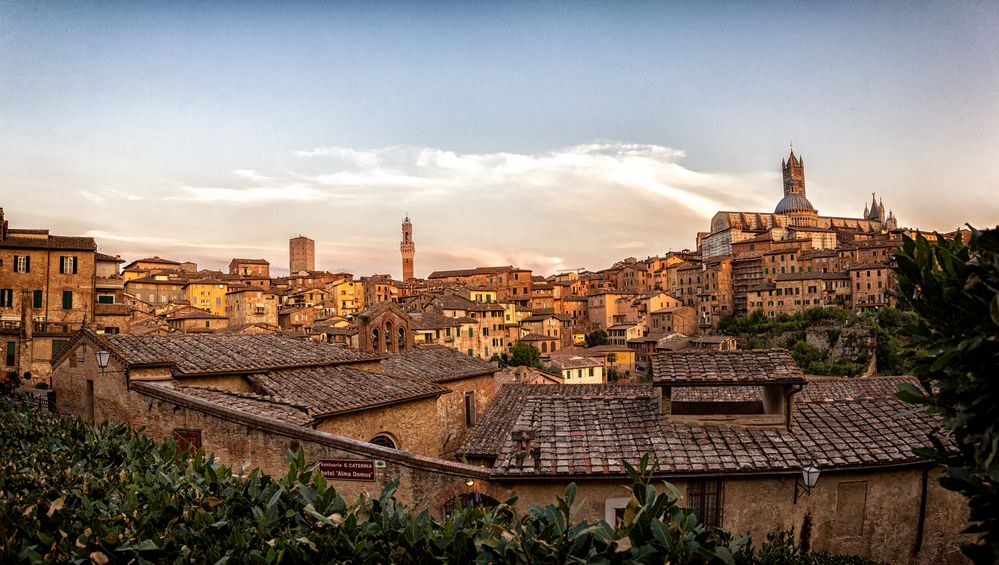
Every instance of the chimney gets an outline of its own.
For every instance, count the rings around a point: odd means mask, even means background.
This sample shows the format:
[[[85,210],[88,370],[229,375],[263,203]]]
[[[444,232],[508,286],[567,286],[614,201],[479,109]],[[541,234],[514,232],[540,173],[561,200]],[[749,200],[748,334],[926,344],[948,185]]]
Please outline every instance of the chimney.
[[[535,430],[531,428],[516,428],[511,431],[511,437],[517,444],[516,458],[519,465],[525,465],[530,466],[536,469],[540,466],[540,448],[532,445],[536,434]],[[531,461],[524,461],[530,457]]]
[[[4,215],[4,211],[2,207],[0,207],[0,240],[7,240],[7,235],[8,223],[5,219]]]

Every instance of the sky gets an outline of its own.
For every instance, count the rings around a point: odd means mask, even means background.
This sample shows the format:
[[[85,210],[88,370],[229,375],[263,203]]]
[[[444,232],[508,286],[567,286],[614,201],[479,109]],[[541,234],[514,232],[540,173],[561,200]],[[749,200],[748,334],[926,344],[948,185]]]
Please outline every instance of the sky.
[[[628,256],[645,257],[693,246],[716,210],[772,211],[782,195],[779,167],[791,144],[804,157],[808,197],[822,215],[858,217],[874,191],[904,226],[941,230],[999,224],[999,4],[992,2],[753,2],[452,2],[211,2],[0,2],[0,203],[12,227],[48,228],[56,234],[95,236],[101,251],[132,259],[154,255],[221,269],[234,257],[266,258],[275,274],[287,272],[289,238],[302,234],[316,240],[317,269],[400,275],[400,222],[408,214],[414,225],[417,277],[439,269],[512,264],[544,274],[575,268],[598,270]]]

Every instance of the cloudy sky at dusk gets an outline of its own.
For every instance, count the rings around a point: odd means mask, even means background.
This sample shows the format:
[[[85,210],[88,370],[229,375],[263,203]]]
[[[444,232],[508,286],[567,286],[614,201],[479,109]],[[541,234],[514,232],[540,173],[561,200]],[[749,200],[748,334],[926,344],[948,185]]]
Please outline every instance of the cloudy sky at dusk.
[[[49,227],[53,233],[93,235],[102,250],[131,259],[154,254],[218,269],[233,257],[264,257],[278,274],[287,270],[287,239],[302,233],[316,240],[318,268],[399,275],[399,223],[408,212],[415,226],[417,276],[435,269],[514,263],[546,274],[569,267],[602,268],[621,258],[688,248],[716,210],[771,211],[781,195],[779,165],[790,143],[805,156],[808,197],[824,215],[858,216],[875,190],[904,225],[948,231],[966,222],[979,226],[999,224],[999,3],[745,3],[432,3],[25,3],[0,0],[0,203],[13,227]]]

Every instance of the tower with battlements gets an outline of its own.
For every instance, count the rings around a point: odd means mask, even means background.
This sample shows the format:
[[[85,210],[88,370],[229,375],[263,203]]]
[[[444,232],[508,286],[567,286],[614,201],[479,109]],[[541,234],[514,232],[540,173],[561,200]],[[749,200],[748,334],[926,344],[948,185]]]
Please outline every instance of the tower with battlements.
[[[402,239],[400,245],[400,250],[402,258],[402,280],[407,281],[414,278],[414,266],[415,244],[412,237],[413,227],[407,214],[402,225]]]

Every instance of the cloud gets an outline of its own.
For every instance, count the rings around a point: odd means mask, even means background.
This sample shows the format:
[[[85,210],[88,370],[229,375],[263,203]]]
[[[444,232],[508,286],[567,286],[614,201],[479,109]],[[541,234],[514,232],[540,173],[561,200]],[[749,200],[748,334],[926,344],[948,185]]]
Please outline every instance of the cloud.
[[[167,197],[171,200],[182,200],[206,203],[219,203],[243,205],[265,204],[280,201],[312,201],[324,199],[322,195],[316,188],[302,185],[288,185],[281,187],[254,187],[241,189],[233,188],[184,186],[180,189],[184,194],[179,196]]]
[[[441,269],[512,264],[544,274],[577,267],[600,269],[627,256],[645,256],[694,246],[695,232],[707,229],[709,217],[719,210],[768,210],[778,198],[781,184],[774,173],[729,174],[696,170],[684,165],[685,151],[657,145],[607,142],[576,145],[539,153],[471,153],[431,147],[397,146],[369,149],[324,146],[287,153],[266,169],[256,164],[228,171],[207,172],[208,183],[194,178],[165,179],[135,187],[122,184],[82,190],[79,201],[100,206],[94,210],[112,215],[89,226],[104,251],[130,257],[157,255],[198,262],[201,267],[223,268],[233,256],[263,256],[280,272],[287,263],[287,239],[301,233],[316,240],[317,268],[352,271],[356,274],[400,273],[399,224],[406,213],[415,225],[417,276]]]

